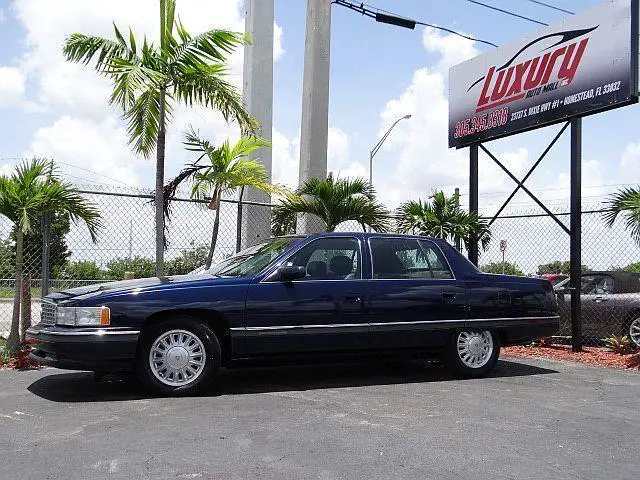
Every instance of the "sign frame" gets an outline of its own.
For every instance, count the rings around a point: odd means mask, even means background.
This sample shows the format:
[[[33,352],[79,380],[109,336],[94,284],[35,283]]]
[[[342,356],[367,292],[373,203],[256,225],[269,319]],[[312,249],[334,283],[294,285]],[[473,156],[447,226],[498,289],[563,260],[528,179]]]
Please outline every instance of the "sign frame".
[[[449,147],[463,148],[473,144],[510,136],[563,122],[577,116],[586,116],[637,103],[640,91],[639,0],[609,0],[569,19],[547,27],[498,49],[451,67],[449,77]],[[618,26],[613,21],[628,4],[630,23],[623,27],[630,33],[629,58],[626,50],[619,55],[626,63],[615,72],[598,62],[598,49],[613,50],[616,44],[604,42],[605,34]],[[540,78],[549,81],[532,89],[512,89],[519,94],[495,102],[498,81],[502,80],[502,86],[513,80],[509,90],[519,81],[524,81],[523,72],[516,73],[518,67],[524,70],[535,65],[540,71],[550,57],[557,60],[556,66],[550,61],[552,69]],[[558,67],[577,59],[576,71],[587,47],[586,62],[589,69],[565,79],[558,78]],[[608,23],[590,22],[589,17],[595,17],[594,12],[605,10],[610,3],[613,10]],[[546,46],[536,58],[522,54],[528,48],[534,52],[536,43]],[[592,79],[594,72],[607,77],[607,81],[597,82]],[[594,44],[590,36],[602,25]],[[545,44],[557,37],[561,40],[550,46]],[[479,71],[486,75],[472,83]],[[577,25],[591,28],[567,30]],[[618,82],[609,82],[608,78],[620,78]],[[563,103],[570,97],[573,105]],[[538,37],[528,44],[525,41],[533,37]],[[592,100],[599,97],[602,103]],[[505,59],[510,59],[504,64],[500,62]],[[584,44],[581,54],[579,47]],[[567,60],[561,58],[566,53]]]

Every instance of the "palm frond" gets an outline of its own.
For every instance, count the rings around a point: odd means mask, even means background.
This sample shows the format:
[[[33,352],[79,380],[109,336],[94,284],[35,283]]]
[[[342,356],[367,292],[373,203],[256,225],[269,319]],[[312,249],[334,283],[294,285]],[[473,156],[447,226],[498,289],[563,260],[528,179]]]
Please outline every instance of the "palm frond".
[[[607,211],[602,216],[607,226],[612,227],[616,221],[621,215],[624,219],[625,226],[635,241],[640,245],[640,187],[633,188],[629,187],[620,190],[609,197],[606,203],[607,207]]]
[[[180,22],[176,23],[177,38],[172,35],[168,40],[167,48],[169,60],[178,70],[190,69],[199,65],[204,65],[212,63],[225,63],[227,57],[239,47],[249,43],[249,37],[241,33],[224,30],[211,30],[192,37]]]
[[[257,123],[246,110],[240,94],[237,89],[223,78],[223,71],[219,65],[212,65],[208,66],[201,66],[183,71],[180,76],[176,77],[173,84],[173,92],[176,99],[188,105],[198,104],[218,110],[227,122],[234,121],[238,123],[243,135],[255,135],[259,128]]]
[[[98,36],[90,36],[79,33],[73,33],[65,39],[63,47],[63,54],[68,61],[88,65],[94,58],[97,55],[94,66],[95,70],[101,73],[106,73],[115,58],[120,58],[135,63],[140,61],[135,50],[135,43],[133,43],[133,49],[127,44],[116,25],[114,23],[114,30],[117,41]],[[130,31],[130,37],[134,36]]]
[[[159,126],[160,115],[161,93],[156,88],[152,87],[138,95],[133,104],[125,113],[124,117],[127,123],[129,137],[129,141],[136,153],[141,154],[146,158],[150,157],[155,150],[156,146]],[[169,102],[165,102],[165,114],[167,118],[171,118],[172,112]]]

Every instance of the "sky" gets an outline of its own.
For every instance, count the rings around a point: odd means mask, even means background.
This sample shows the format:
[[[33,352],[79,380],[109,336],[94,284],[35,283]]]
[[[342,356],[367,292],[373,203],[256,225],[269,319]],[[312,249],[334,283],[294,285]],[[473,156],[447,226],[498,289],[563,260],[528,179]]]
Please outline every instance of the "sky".
[[[413,31],[376,22],[340,6],[332,6],[332,21],[328,169],[342,176],[368,176],[369,151],[392,122],[409,113],[413,118],[400,122],[374,160],[373,181],[381,199],[391,208],[408,199],[425,198],[437,188],[451,192],[459,186],[465,205],[468,191],[468,149],[450,150],[447,145],[448,67],[494,48],[421,26]],[[135,157],[128,148],[125,127],[118,110],[107,105],[110,83],[87,68],[63,61],[61,43],[72,32],[112,36],[112,21],[123,27],[131,26],[138,37],[157,38],[157,1],[0,0],[0,169],[5,173],[21,158],[37,155],[55,159],[66,178],[77,184],[102,188],[102,184],[150,189],[153,185],[153,161]],[[306,0],[275,0],[273,180],[293,187],[297,184]],[[636,105],[584,118],[583,193],[586,205],[598,205],[607,193],[640,180],[640,131],[637,126],[640,106]],[[376,7],[462,32],[501,45],[540,28],[536,24],[487,9],[464,0],[370,0]],[[237,128],[225,124],[219,115],[208,110],[179,108],[168,133],[166,177],[173,177],[191,158],[181,145],[182,134],[190,124],[215,142],[237,135]],[[244,29],[243,0],[178,0],[177,11],[184,25],[194,34],[212,28]],[[569,137],[565,134],[526,184],[543,199],[561,210],[569,201]],[[555,126],[488,143],[488,147],[521,178],[561,127]],[[480,209],[490,215],[515,186],[485,155],[480,158]],[[487,0],[492,4],[552,24],[568,15],[526,0]],[[600,2],[595,0],[549,0],[553,4],[576,13]],[[242,51],[230,58],[231,81],[240,86],[242,78]],[[540,210],[521,192],[515,197],[511,208],[535,212]]]

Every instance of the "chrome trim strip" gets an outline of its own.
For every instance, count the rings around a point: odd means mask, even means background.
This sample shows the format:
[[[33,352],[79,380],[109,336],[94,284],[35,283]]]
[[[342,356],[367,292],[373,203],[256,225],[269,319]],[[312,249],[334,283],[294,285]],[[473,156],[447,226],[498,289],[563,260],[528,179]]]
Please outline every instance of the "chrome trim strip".
[[[55,336],[95,336],[99,337],[117,335],[140,335],[140,330],[121,330],[111,331],[103,329],[98,329],[94,331],[72,331],[74,330],[66,331],[58,331],[36,330],[28,329],[25,335],[29,335],[34,338],[41,334]]]
[[[392,322],[358,323],[359,324],[326,324],[308,325],[249,327],[234,327],[229,330],[234,331],[262,331],[285,330],[320,328],[348,328],[353,327],[376,326],[420,325],[429,324],[437,325],[438,324],[449,323],[472,322],[489,322],[519,320],[559,320],[560,316],[543,316],[541,317],[513,317],[491,318],[469,319],[452,319],[424,321]]]

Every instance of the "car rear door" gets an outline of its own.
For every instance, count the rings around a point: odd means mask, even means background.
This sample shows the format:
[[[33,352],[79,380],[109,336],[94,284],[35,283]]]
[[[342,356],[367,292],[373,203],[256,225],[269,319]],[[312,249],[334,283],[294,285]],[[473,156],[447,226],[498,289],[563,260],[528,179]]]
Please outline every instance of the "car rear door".
[[[423,347],[442,344],[448,337],[447,331],[452,328],[464,326],[466,305],[464,285],[456,280],[444,255],[437,245],[432,241],[400,236],[375,236],[370,238],[368,243],[372,266],[372,276],[368,294],[367,309],[371,325],[371,339],[374,346],[383,349]]]
[[[362,280],[362,243],[359,237],[346,235],[316,238],[304,245],[283,262],[284,266],[305,266],[307,274],[304,278],[288,282],[266,279],[249,286],[246,306],[246,343],[249,354],[283,353],[364,349],[370,346],[368,321],[363,311],[366,280]]]

